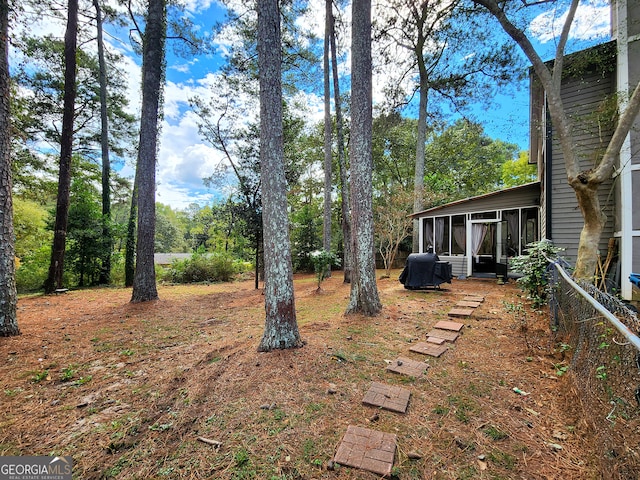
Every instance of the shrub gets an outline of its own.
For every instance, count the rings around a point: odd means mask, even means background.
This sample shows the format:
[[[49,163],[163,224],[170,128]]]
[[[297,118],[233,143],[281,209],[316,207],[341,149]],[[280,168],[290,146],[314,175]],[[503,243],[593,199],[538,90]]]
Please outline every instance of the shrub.
[[[221,282],[232,281],[236,274],[241,272],[243,268],[242,263],[225,254],[196,252],[189,259],[181,260],[174,260],[170,268],[165,271],[163,276],[163,280],[175,283]]]
[[[524,275],[516,281],[523,291],[527,293],[528,297],[532,302],[532,306],[536,308],[546,303],[548,291],[548,273],[549,259],[554,260],[560,252],[565,249],[553,245],[551,241],[544,239],[538,242],[534,242],[527,245],[527,254],[511,259],[510,270],[520,273]]]
[[[15,272],[16,288],[18,293],[27,293],[42,290],[43,286],[48,274],[50,255],[51,250],[50,246],[42,246],[42,247],[21,258]]]
[[[313,265],[318,283],[318,290],[320,290],[322,281],[329,276],[330,270],[332,266],[340,266],[340,260],[333,252],[316,250],[310,254],[310,258]]]

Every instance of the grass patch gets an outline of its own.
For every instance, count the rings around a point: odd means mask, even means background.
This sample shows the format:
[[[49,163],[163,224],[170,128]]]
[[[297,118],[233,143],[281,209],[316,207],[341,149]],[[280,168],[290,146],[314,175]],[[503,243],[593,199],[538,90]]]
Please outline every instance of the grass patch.
[[[502,440],[508,438],[508,434],[502,431],[496,427],[492,425],[488,426],[483,429],[483,433],[493,440],[496,441]]]
[[[463,423],[467,423],[470,421],[473,414],[477,408],[476,404],[473,400],[466,397],[454,396],[450,396],[448,400],[450,405],[455,408],[454,413],[455,418]]]
[[[517,462],[517,458],[515,456],[499,450],[493,450],[487,455],[487,459],[493,463],[502,467],[508,470],[513,470]]]
[[[49,370],[45,370],[41,371],[31,372],[31,382],[34,383],[39,383],[44,380],[50,378],[49,375]]]

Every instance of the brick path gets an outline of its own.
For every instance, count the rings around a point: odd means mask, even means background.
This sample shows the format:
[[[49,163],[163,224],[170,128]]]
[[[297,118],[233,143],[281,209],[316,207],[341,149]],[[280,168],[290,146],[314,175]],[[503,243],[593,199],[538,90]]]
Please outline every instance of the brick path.
[[[349,425],[334,457],[335,463],[372,472],[387,478],[391,474],[395,457],[397,435],[361,427]],[[408,349],[413,352],[437,358],[447,352],[447,342],[454,343],[461,334],[464,324],[459,322],[442,320],[438,322],[427,335],[426,342],[418,342]],[[411,392],[406,389],[377,382],[373,382],[363,399],[364,404],[404,414],[408,407]],[[425,375],[429,367],[427,363],[404,357],[399,357],[387,365],[386,371],[420,378]],[[467,296],[448,312],[450,318],[469,318],[477,307],[485,300],[482,296]]]

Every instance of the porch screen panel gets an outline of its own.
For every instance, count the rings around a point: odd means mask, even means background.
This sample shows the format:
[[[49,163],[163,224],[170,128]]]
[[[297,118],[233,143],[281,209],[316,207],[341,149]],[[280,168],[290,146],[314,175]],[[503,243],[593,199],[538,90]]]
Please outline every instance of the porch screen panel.
[[[509,210],[503,212],[503,218],[506,222],[507,228],[507,234],[506,241],[504,246],[506,255],[510,257],[519,255],[520,253],[519,245],[520,241],[519,228],[520,212],[517,210]]]
[[[466,236],[465,215],[457,215],[452,217],[452,248],[451,255],[462,255],[465,253],[466,245]]]
[[[434,233],[435,241],[435,253],[439,255],[449,255],[449,246],[450,242],[449,233],[449,216],[445,217],[435,217],[435,229]]]
[[[434,239],[433,222],[433,218],[427,218],[423,220],[423,252],[428,252],[430,247],[434,247]]]
[[[538,240],[538,208],[529,208],[527,209],[522,209],[522,243],[523,247],[530,243],[534,242]]]

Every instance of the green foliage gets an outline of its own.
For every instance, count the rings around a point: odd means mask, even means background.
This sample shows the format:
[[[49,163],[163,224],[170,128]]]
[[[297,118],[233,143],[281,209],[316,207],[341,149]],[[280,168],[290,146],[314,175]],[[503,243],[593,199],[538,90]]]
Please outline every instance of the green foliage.
[[[67,271],[70,266],[79,286],[92,285],[98,282],[101,266],[101,259],[104,246],[103,237],[103,226],[100,202],[100,195],[97,189],[91,182],[91,178],[79,175],[72,181],[67,236]]]
[[[292,213],[291,218],[292,231],[291,235],[292,249],[292,258],[294,271],[316,271],[316,262],[313,257],[322,247],[322,213],[319,201],[304,203]]]
[[[34,383],[39,383],[49,377],[49,370],[44,370],[33,373],[31,380]]]
[[[499,140],[494,140],[485,135],[482,125],[465,120],[460,120],[447,128],[438,135],[434,135],[426,150],[425,179],[425,189],[444,193],[449,201],[468,197],[497,190],[501,183],[502,165],[515,157],[518,147],[514,144],[509,144]]]
[[[70,366],[63,369],[60,378],[63,381],[68,381],[72,379],[75,376],[76,372],[76,368],[73,367],[75,366]]]
[[[19,197],[14,197],[13,202],[14,224],[15,244],[16,256],[21,259],[25,258],[32,254],[51,241],[51,235],[46,228],[49,214],[47,210],[35,201],[23,199]]]
[[[374,191],[379,192],[384,195],[388,192],[398,187],[404,190],[412,190],[414,182],[413,178],[415,167],[415,151],[417,139],[417,120],[403,117],[397,111],[389,114],[381,114],[373,120],[372,143],[372,159],[374,163],[373,179]]]
[[[537,177],[537,166],[529,163],[529,156],[527,151],[521,151],[517,160],[507,160],[502,166],[501,179],[504,187],[508,188],[536,181]]]
[[[156,203],[156,219],[155,242],[155,252],[169,253],[174,252],[182,252],[187,251],[187,246],[185,240],[184,223],[183,218],[180,218],[178,212],[175,212],[170,206]]]
[[[163,276],[163,280],[175,283],[220,282],[232,281],[236,274],[244,270],[244,264],[225,254],[215,253],[205,253],[201,250],[192,255],[191,258],[184,260],[175,260]]]
[[[15,196],[13,204],[14,208],[14,220],[15,244],[17,261],[16,278],[16,286],[19,293],[32,292],[41,289],[48,272],[48,262],[50,257],[51,233],[47,228],[49,213],[44,207],[34,201]]]
[[[24,56],[26,60],[18,64],[13,77],[20,87],[16,92],[17,105],[14,109],[15,128],[21,133],[15,137],[28,141],[46,142],[58,149],[60,138],[59,123],[62,119],[64,78],[63,58],[64,52],[64,40],[53,35],[28,37],[32,33],[28,28],[25,35],[16,36],[14,45]],[[96,55],[79,45],[76,52],[77,80],[74,143],[78,145],[77,152],[99,147],[100,135],[99,115],[95,113],[100,111],[99,96],[96,92],[98,73],[98,63]],[[107,76],[108,88],[108,113],[110,121],[110,149],[115,155],[123,156],[136,137],[135,125],[135,117],[127,112],[126,77],[119,67],[122,57],[111,51],[107,57],[109,72]],[[26,160],[27,164],[40,168],[31,160]]]
[[[546,303],[548,292],[548,273],[547,269],[549,265],[547,258],[552,259],[556,258],[559,252],[565,250],[555,246],[546,238],[538,242],[534,242],[527,245],[527,254],[513,258],[510,263],[510,270],[516,272],[521,273],[523,276],[517,280],[518,284],[532,302],[533,307],[536,308]]]
[[[329,251],[319,250],[311,253],[310,257],[312,264],[313,262],[314,270],[318,283],[318,289],[320,289],[322,281],[327,278],[332,266],[340,266],[340,260],[337,255]]]

